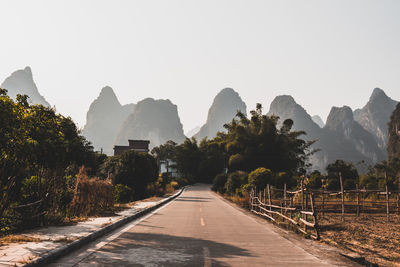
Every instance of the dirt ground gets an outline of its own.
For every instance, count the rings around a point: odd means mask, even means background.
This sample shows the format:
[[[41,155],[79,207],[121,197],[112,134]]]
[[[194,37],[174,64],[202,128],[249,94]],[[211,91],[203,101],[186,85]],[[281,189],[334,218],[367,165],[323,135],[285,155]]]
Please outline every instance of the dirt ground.
[[[390,222],[387,222],[386,215],[362,215],[359,217],[352,215],[347,215],[344,222],[342,222],[340,214],[328,214],[319,220],[321,232],[321,240],[327,243],[349,251],[355,252],[365,257],[368,262],[382,266],[400,266],[400,215],[390,215]]]

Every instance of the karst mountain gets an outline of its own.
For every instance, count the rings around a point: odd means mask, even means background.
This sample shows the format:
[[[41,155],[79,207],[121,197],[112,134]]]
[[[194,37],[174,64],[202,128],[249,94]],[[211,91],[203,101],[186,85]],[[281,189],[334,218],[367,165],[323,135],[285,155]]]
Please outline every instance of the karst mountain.
[[[103,150],[103,152],[109,155],[113,155],[113,149],[114,143],[123,123],[129,115],[133,113],[135,106],[134,104],[121,105],[112,88],[106,85],[101,91],[97,99],[94,100],[90,106],[86,118],[86,123],[82,131],[82,133],[92,144],[97,151]]]
[[[15,100],[17,94],[25,95],[29,95],[28,102],[31,104],[41,104],[48,107],[51,106],[39,92],[37,87],[33,79],[32,69],[28,66],[23,69],[15,71],[8,77],[4,81],[0,86],[0,88],[6,89],[8,91],[8,95]]]
[[[377,142],[379,147],[386,152],[386,148],[388,141],[388,125],[390,117],[394,110],[398,102],[390,98],[386,94],[383,90],[379,88],[375,88],[368,102],[362,109],[358,109],[354,111],[354,119],[363,126],[364,130],[365,129],[373,135]]]
[[[238,93],[231,88],[225,88],[218,93],[215,97],[211,106],[208,111],[207,121],[200,129],[198,133],[194,135],[199,141],[205,137],[210,139],[216,136],[216,133],[220,131],[224,131],[224,125],[232,120],[236,115],[239,110],[246,115],[246,104],[243,102]]]
[[[177,106],[173,104],[170,100],[157,100],[150,98],[146,98],[136,104],[134,112],[128,116],[123,123],[117,136],[115,144],[120,145],[127,145],[129,139],[150,140],[150,148],[161,145],[170,140],[171,140],[177,143],[182,143],[186,138],[183,131],[183,127],[178,114]]]

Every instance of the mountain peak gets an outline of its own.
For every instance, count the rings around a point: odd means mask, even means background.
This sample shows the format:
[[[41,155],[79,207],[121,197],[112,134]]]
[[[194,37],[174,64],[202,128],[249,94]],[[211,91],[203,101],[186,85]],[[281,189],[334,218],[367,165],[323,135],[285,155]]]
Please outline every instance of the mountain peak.
[[[107,98],[111,99],[109,98],[117,99],[117,97],[114,91],[113,90],[110,86],[106,86],[102,88],[100,93],[99,98]]]
[[[24,69],[25,73],[30,76],[32,77],[32,71],[30,67],[28,66],[27,65]]]
[[[375,99],[382,98],[389,98],[384,91],[385,90],[383,90],[379,88],[374,88],[374,89],[371,95],[370,100],[370,101],[374,101]]]
[[[294,98],[290,95],[282,95],[275,97],[275,98],[271,104],[273,103],[281,105],[286,105],[284,106],[291,105],[295,105],[297,104]]]
[[[325,127],[333,129],[337,128],[339,124],[351,122],[354,120],[353,113],[351,108],[347,106],[342,106],[344,107],[332,107],[327,119]]]
[[[398,102],[389,97],[383,90],[379,88],[375,88],[367,104],[361,109],[355,111],[354,116],[355,120],[359,123],[369,132],[374,135],[377,141],[380,148],[384,150],[386,149],[388,138],[388,123],[390,119],[390,116],[394,110]]]
[[[319,128],[323,128],[325,124],[324,123],[322,119],[319,115],[314,115],[313,117],[312,115],[312,120],[319,126],[321,127]]]
[[[236,115],[238,110],[242,112],[242,113],[246,114],[246,104],[242,100],[240,96],[234,89],[230,88],[224,88],[216,95],[210,108],[209,109],[206,124],[203,125],[200,130],[195,136],[197,139],[201,139],[205,137],[212,138],[215,136],[218,131],[224,131],[223,125],[231,121]]]
[[[152,98],[146,98],[136,104],[134,112],[128,116],[122,125],[116,139],[116,144],[122,144],[126,143],[128,139],[141,139],[150,140],[150,148],[163,144],[169,140],[173,140],[175,142],[180,143],[184,141],[186,137],[184,136],[182,124],[181,124],[176,105],[169,100],[156,100]]]
[[[29,95],[28,102],[35,104],[41,104],[45,106],[51,106],[39,92],[37,87],[34,81],[31,68],[28,66],[23,69],[18,70],[13,72],[10,76],[6,78],[0,87],[8,90],[8,94],[11,98],[15,99],[17,94],[25,95]]]

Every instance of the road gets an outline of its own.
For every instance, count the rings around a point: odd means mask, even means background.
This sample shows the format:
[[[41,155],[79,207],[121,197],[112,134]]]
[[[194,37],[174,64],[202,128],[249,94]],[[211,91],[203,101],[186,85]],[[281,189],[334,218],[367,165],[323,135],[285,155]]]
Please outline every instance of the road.
[[[250,215],[229,203],[211,191],[207,185],[196,185],[187,189],[180,197],[153,213],[115,233],[114,233],[55,262],[50,266],[199,266],[355,266],[354,264],[339,256],[316,242],[299,238],[288,238],[282,230],[260,218]]]

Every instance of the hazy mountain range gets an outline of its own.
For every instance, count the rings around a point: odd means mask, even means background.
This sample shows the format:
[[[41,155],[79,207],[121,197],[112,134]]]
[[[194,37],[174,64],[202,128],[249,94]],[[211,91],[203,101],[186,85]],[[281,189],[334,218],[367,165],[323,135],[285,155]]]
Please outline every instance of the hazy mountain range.
[[[319,115],[310,116],[304,108],[288,95],[277,96],[271,103],[268,114],[280,116],[280,123],[289,117],[294,120],[293,130],[304,130],[307,134],[304,138],[308,140],[316,140],[312,148],[321,150],[312,156],[310,160],[314,168],[322,170],[330,163],[337,159],[341,159],[355,163],[361,170],[368,165],[387,158],[386,148],[388,141],[388,122],[398,102],[390,98],[380,88],[375,88],[368,102],[363,108],[353,111],[349,106],[337,107],[333,106],[325,124]],[[102,149],[106,154],[113,155],[113,145],[126,145],[129,139],[143,139],[150,140],[151,147],[157,146],[171,140],[181,144],[186,138],[178,113],[177,108],[170,100],[157,100],[150,98],[145,99],[135,104],[121,105],[112,88],[106,85],[101,91],[99,95],[92,103],[87,113],[87,121],[81,133],[91,142],[96,150]],[[237,93],[231,88],[225,88],[216,95],[208,113],[206,124],[187,133],[188,137],[195,136],[198,140],[205,137],[213,138],[218,131],[224,131],[223,125],[231,120],[239,110],[246,114],[246,105]],[[34,82],[30,67],[12,73],[0,86],[8,90],[11,97],[15,98],[17,93],[30,95],[30,103],[51,106],[39,92]]]

